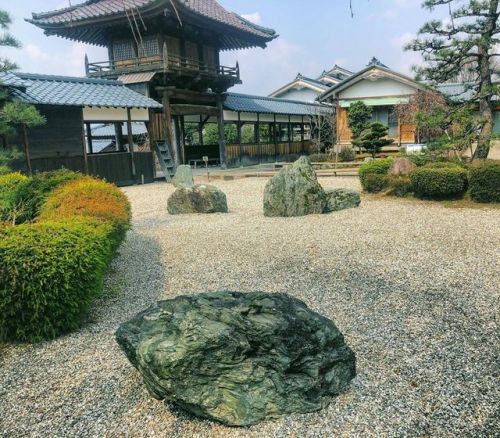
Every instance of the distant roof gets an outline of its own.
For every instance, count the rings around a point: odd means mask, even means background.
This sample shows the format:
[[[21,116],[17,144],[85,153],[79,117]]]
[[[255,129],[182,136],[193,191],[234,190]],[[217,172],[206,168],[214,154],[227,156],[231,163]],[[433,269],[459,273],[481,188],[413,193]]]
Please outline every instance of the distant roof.
[[[399,81],[413,86],[418,89],[422,89],[426,86],[405,75],[390,69],[382,64],[374,58],[377,62],[368,64],[368,66],[355,74],[334,85],[320,95],[318,100],[323,100],[340,91],[350,86],[350,84],[361,80],[367,77],[371,79],[375,79],[380,75],[390,77]]]
[[[224,107],[229,110],[243,112],[249,112],[270,114],[291,115],[317,115],[318,113],[327,112],[329,107],[323,105],[291,100],[234,93],[226,93],[226,99],[224,103]]]
[[[18,85],[11,85],[11,94],[28,104],[44,104],[48,105],[109,107],[122,108],[162,108],[161,104],[130,89],[117,81],[59,76],[32,74],[15,72],[17,73],[0,73],[0,84],[6,77],[8,81],[13,74],[21,81]]]
[[[302,85],[315,91],[318,93],[320,93],[328,89],[329,87],[319,80],[306,77],[299,73],[294,80],[284,85],[277,90],[271,93],[269,97],[275,97],[280,95],[284,93],[291,88]]]
[[[115,137],[116,133],[114,124],[100,124],[96,125],[92,125],[91,131],[92,133],[92,137]],[[136,136],[148,134],[148,131],[144,122],[132,122],[132,135]],[[122,132],[124,136],[128,135],[128,123],[122,123]]]
[[[88,0],[83,3],[54,11],[41,13],[33,13],[32,18],[26,20],[43,29],[50,35],[54,34],[76,40],[99,45],[105,45],[106,39],[106,27],[113,21],[128,20],[132,13],[135,20],[140,13],[141,18],[146,18],[165,15],[166,11],[182,20],[187,21],[192,15],[205,20],[205,25],[211,23],[222,26],[220,29],[222,44],[225,49],[233,49],[257,46],[265,47],[266,43],[277,37],[276,31],[255,24],[234,13],[227,10],[215,0]],[[102,23],[105,18],[109,20],[101,26],[96,26],[98,22]],[[233,35],[227,35],[227,31],[232,31]]]
[[[478,87],[477,84],[471,83],[449,83],[445,84],[436,85],[434,88],[441,93],[451,101],[457,103],[472,101],[475,99]],[[500,100],[500,96],[493,96],[491,100]]]

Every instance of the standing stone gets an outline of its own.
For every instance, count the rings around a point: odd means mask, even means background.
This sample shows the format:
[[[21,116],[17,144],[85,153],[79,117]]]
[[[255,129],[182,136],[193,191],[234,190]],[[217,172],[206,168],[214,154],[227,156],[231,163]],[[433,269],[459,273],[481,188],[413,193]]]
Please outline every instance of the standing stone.
[[[204,214],[219,213],[228,213],[227,197],[221,190],[214,186],[201,184],[193,187],[182,187],[177,189],[168,200],[168,211],[171,215],[200,213]]]
[[[172,181],[173,185],[177,188],[189,188],[194,187],[194,180],[192,170],[189,165],[181,165],[177,167],[176,173]]]
[[[303,216],[311,214],[322,214],[326,204],[326,196],[324,191],[319,183],[314,169],[308,157],[303,156],[291,165],[284,168],[267,183],[264,194],[264,215],[270,217],[286,217]]]
[[[231,426],[245,426],[293,413],[306,413],[319,410],[327,405],[331,397],[345,391],[355,374],[355,355],[345,343],[343,336],[332,321],[312,311],[301,301],[284,294],[223,292],[180,297],[157,303],[128,322],[121,325],[116,334],[117,341],[134,367],[138,369],[150,394],[157,399],[173,403],[198,416],[218,421]]]
[[[355,208],[360,205],[361,201],[360,193],[354,190],[341,188],[339,189],[330,190],[326,192],[327,199],[327,203],[324,212],[327,213],[338,211],[351,208]]]
[[[408,159],[409,158],[401,157],[395,159],[392,164],[388,172],[389,175],[402,176],[408,176],[417,166]]]

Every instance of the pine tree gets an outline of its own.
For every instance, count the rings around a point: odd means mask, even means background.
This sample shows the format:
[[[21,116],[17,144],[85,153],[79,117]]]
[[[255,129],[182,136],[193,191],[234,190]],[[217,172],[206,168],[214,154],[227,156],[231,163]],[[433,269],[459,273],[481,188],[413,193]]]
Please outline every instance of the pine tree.
[[[388,132],[388,127],[384,126],[383,124],[378,122],[374,122],[369,125],[367,129],[364,130],[358,138],[352,141],[353,145],[357,146],[366,150],[372,154],[373,158],[375,158],[376,154],[380,151],[382,147],[390,145],[395,141],[387,138]]]
[[[5,47],[20,48],[20,42],[9,33],[8,34],[8,30],[12,22],[10,15],[5,11],[0,9],[0,29],[4,32],[0,36],[0,47]],[[17,67],[16,65],[6,58],[0,58],[0,72],[16,69]]]
[[[468,0],[463,4],[465,0],[424,0],[423,7],[431,11],[440,6],[448,7],[449,13],[449,20],[431,20],[420,29],[418,39],[409,44],[406,49],[422,52],[425,63],[423,67],[417,69],[418,76],[427,79],[436,84],[447,82],[459,76],[466,69],[470,78],[474,79],[466,85],[473,94],[472,100],[478,103],[481,118],[482,126],[478,139],[478,144],[474,158],[487,158],[489,151],[493,128],[493,97],[499,95],[500,91],[499,85],[493,83],[493,77],[499,72],[495,60],[499,55],[498,51],[499,37],[499,0]]]

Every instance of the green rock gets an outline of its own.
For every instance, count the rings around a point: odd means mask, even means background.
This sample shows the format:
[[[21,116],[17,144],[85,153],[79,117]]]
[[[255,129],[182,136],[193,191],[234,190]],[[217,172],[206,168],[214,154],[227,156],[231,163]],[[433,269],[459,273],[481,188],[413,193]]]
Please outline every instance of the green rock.
[[[313,412],[325,407],[333,396],[344,391],[355,374],[355,356],[332,321],[312,311],[301,301],[284,294],[218,292],[191,296],[181,296],[174,299],[157,303],[128,322],[121,325],[116,334],[118,343],[134,367],[138,369],[150,394],[157,399],[173,403],[198,416],[218,421],[229,426],[247,426],[288,414]]]
[[[338,211],[351,208],[355,208],[360,205],[361,201],[360,193],[354,190],[346,189],[338,189],[330,190],[326,192],[327,199],[327,203],[324,212],[327,213]]]
[[[216,213],[228,213],[228,208],[226,195],[219,189],[213,186],[207,185],[197,185],[193,187],[182,187],[177,189],[168,200],[168,212],[173,215],[182,214],[188,214],[201,213],[205,214]]]
[[[173,185],[177,188],[190,188],[194,187],[194,180],[192,170],[189,165],[181,165],[177,167],[176,173],[172,181]]]
[[[311,214],[322,214],[326,204],[326,196],[324,191],[319,183],[314,169],[308,157],[303,156],[291,165],[284,168],[276,175],[270,179],[265,188],[264,197],[264,215],[270,217],[286,217],[303,216]]]

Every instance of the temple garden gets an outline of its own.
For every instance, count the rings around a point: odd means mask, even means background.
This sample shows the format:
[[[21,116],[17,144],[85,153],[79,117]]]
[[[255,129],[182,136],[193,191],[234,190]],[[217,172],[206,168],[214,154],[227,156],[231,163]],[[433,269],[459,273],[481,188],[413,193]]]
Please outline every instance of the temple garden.
[[[498,429],[495,407],[500,394],[496,384],[498,340],[497,333],[499,218],[497,204],[475,204],[478,208],[449,208],[443,203],[407,195],[403,198],[364,193],[346,209],[337,206],[363,189],[358,177],[318,178],[309,172],[305,159],[273,178],[250,178],[211,181],[207,197],[221,202],[223,212],[211,214],[169,214],[166,201],[173,197],[199,209],[208,205],[198,196],[208,186],[205,177],[186,175],[174,185],[162,183],[117,189],[107,183],[66,171],[25,177],[13,174],[1,177],[3,202],[16,215],[4,216],[0,245],[3,343],[0,347],[0,436],[226,436],[230,437],[313,436],[494,436]],[[241,399],[240,389],[197,378],[215,372],[221,364],[234,364],[242,381],[253,375],[237,360],[239,356],[256,359],[274,354],[276,378],[259,399],[269,404],[238,413],[231,425],[249,424],[243,428],[230,428],[226,408],[213,409],[220,400]],[[269,204],[290,185],[288,178],[313,182],[303,194],[319,204],[311,214],[295,216],[290,200]],[[156,400],[174,388],[146,371],[154,364],[169,364],[180,376],[171,383],[184,400],[194,400],[193,388],[205,388],[206,395],[198,399],[198,407]],[[243,325],[225,340],[216,327],[236,310],[254,323],[248,349],[235,340],[250,327]],[[175,324],[175,337],[156,345],[150,337],[158,315],[177,315],[160,318],[162,324]],[[260,338],[277,320],[267,319],[266,309],[285,309],[281,327],[296,327]],[[287,371],[284,387],[278,370],[299,346],[305,359]],[[166,352],[173,345],[191,348],[191,365],[178,349],[176,363]],[[388,178],[389,167],[373,161],[365,168],[384,167],[378,174]],[[415,169],[452,169],[454,175],[464,171],[426,164]],[[288,402],[286,415],[274,415],[275,407]],[[279,338],[284,349],[268,347]],[[164,300],[161,314],[152,304]],[[195,387],[184,374],[191,369]],[[195,340],[201,326],[204,338]],[[335,351],[333,363],[326,353]],[[198,362],[200,351],[208,358]],[[199,418],[195,411],[214,421]],[[247,387],[249,393],[260,388]]]

